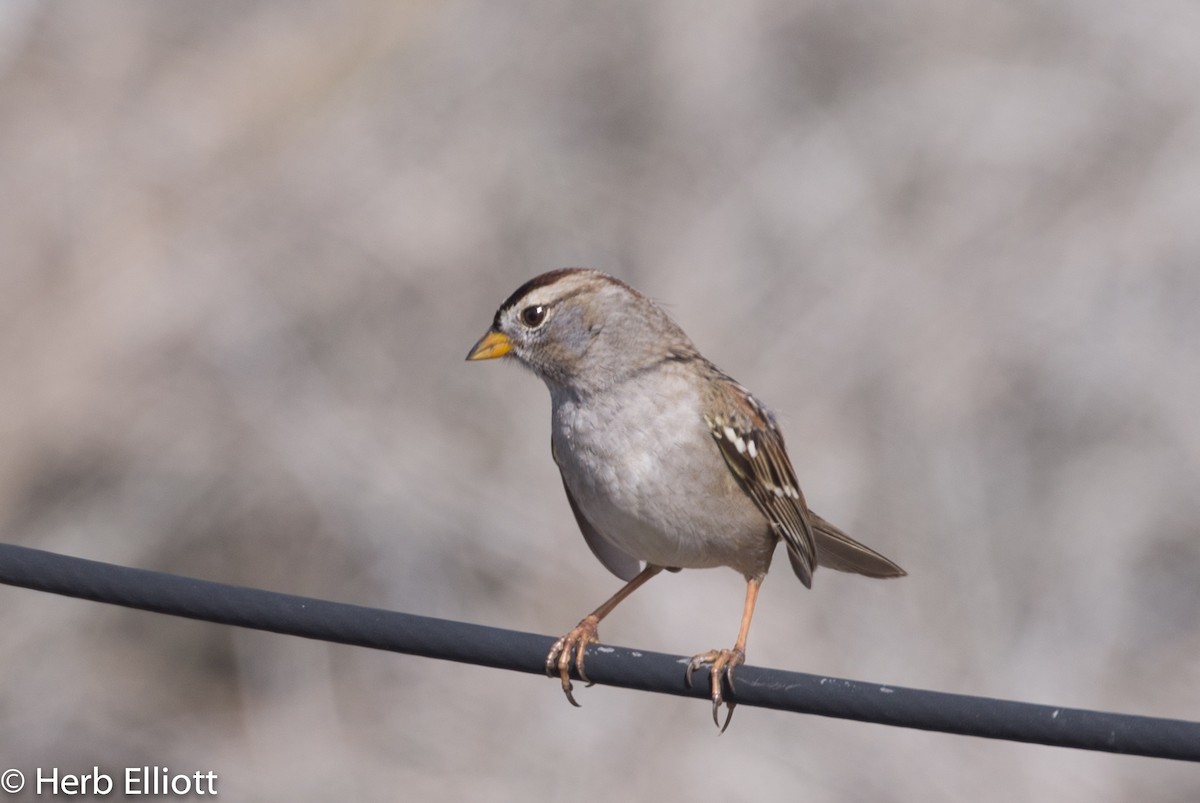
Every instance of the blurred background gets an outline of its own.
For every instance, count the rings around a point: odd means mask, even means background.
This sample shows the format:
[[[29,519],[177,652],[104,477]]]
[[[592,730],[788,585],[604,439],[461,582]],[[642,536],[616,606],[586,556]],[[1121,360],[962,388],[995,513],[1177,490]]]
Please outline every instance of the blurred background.
[[[809,593],[780,562],[764,587],[748,651],[753,664],[901,685],[1186,719],[1200,716],[1200,9],[1190,0],[977,3],[748,0],[703,7],[686,2],[58,3],[8,0],[0,10],[0,539],[115,563],[559,636],[618,587],[579,536],[549,454],[548,393],[515,366],[462,361],[500,303],[521,281],[550,268],[577,264],[609,270],[664,303],[701,349],[778,411],[802,485],[815,509],[908,569],[907,579],[881,583],[825,571]],[[573,710],[551,680],[185,621],[0,587],[0,764],[76,771],[147,764],[218,772],[221,796],[234,800],[806,799],[835,801],[1198,800],[1200,777],[1191,765],[946,736],[743,708],[719,739],[703,702],[592,687]],[[735,572],[714,569],[661,577],[624,604],[600,630],[610,643],[688,655],[734,641],[744,588]]]

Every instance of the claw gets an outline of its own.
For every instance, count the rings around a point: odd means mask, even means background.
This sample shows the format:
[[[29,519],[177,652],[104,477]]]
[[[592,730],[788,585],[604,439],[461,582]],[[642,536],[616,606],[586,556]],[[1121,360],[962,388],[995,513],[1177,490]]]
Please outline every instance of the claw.
[[[723,725],[718,720],[719,703],[714,703],[713,712],[714,723],[719,728],[719,732],[722,734],[726,731],[731,721],[736,704],[727,701],[727,711]]]
[[[714,723],[723,734],[730,723],[736,703],[725,700],[722,689],[723,682],[728,682],[729,688],[733,689],[733,676],[735,667],[744,663],[745,657],[744,651],[736,648],[725,650],[714,650],[693,656],[685,671],[685,680],[688,686],[692,687],[692,673],[698,668],[707,664],[710,668],[711,697],[713,705],[713,715]],[[722,704],[728,706],[724,724],[719,721],[719,711]]]
[[[588,645],[598,642],[598,619],[592,614],[582,620],[574,629],[556,641],[546,658],[546,671],[548,676],[560,678],[564,695],[574,707],[581,707],[574,697],[570,673],[573,664],[580,678],[589,686],[593,685],[585,671],[585,655]]]

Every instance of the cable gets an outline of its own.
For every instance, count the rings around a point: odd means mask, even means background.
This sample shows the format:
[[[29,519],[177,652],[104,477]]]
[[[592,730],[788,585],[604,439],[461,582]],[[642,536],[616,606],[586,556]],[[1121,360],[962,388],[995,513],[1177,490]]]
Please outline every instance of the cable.
[[[92,561],[14,545],[0,544],[0,583],[160,613],[326,641],[537,674],[543,673],[545,656],[554,640],[550,637],[302,597]],[[728,697],[739,704],[956,734],[1187,761],[1200,761],[1200,723],[1178,720],[1066,708],[906,688],[746,666],[737,669],[735,692]],[[599,645],[588,649],[587,668],[591,681],[612,686],[707,699],[708,679],[701,676],[693,689],[684,684],[685,657]]]

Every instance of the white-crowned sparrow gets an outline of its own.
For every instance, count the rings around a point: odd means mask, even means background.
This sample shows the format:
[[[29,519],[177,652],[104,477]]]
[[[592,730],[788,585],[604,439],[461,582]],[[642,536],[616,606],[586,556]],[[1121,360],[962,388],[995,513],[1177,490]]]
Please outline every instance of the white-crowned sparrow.
[[[571,665],[586,682],[584,659],[587,646],[598,641],[597,624],[631,593],[663,569],[731,567],[747,578],[747,594],[735,647],[694,655],[685,672],[688,684],[695,669],[709,665],[714,722],[723,701],[722,678],[733,684],[733,669],[744,662],[746,641],[758,591],[778,542],[783,540],[794,572],[808,588],[817,565],[879,578],[904,576],[898,565],[854,540],[807,508],[772,413],[744,388],[700,355],[685,333],[655,303],[621,281],[595,270],[563,269],[542,274],[523,284],[498,308],[491,327],[469,352],[468,361],[513,356],[545,381],[552,398],[552,453],[561,473],[568,500],[586,541],[598,559],[627,584],[555,644],[546,660],[547,674],[557,675],[572,705]],[[728,725],[734,706],[729,703],[724,727]]]

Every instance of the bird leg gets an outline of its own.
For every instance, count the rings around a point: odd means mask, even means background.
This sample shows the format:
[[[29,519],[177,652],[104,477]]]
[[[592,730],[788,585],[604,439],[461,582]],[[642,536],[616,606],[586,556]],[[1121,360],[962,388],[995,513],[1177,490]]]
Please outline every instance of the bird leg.
[[[593,685],[586,675],[584,666],[585,652],[588,645],[598,643],[598,625],[618,604],[663,569],[658,566],[648,565],[642,571],[593,612],[582,619],[575,628],[555,642],[546,658],[546,672],[549,677],[560,676],[564,693],[571,704],[580,707],[573,696],[570,672],[573,664],[579,676],[588,686]]]
[[[722,682],[727,678],[730,690],[733,690],[733,672],[735,667],[745,663],[745,647],[761,581],[760,577],[748,579],[744,608],[737,641],[732,649],[713,650],[693,656],[689,663],[685,673],[685,679],[689,688],[692,684],[692,675],[695,670],[704,665],[710,665],[711,698],[713,705],[713,718],[721,733],[726,730],[731,720],[735,704],[724,700],[722,692]],[[723,701],[727,706],[727,712],[723,726],[719,721],[718,712]]]

